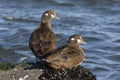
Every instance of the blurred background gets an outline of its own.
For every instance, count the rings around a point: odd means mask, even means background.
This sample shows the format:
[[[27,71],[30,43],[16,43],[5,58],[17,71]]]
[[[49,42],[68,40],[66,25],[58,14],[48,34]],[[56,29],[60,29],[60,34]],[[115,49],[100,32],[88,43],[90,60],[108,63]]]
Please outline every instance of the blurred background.
[[[30,50],[28,45],[29,41],[29,38],[32,32],[40,23],[40,19],[43,12],[49,9],[56,11],[57,15],[62,19],[58,20],[53,20],[51,21],[52,27],[57,36],[57,46],[60,46],[67,41],[70,35],[77,34],[81,34],[85,40],[88,44],[84,45],[81,45],[85,52],[85,58],[83,63],[81,64],[86,68],[87,68],[95,74],[97,78],[97,80],[120,80],[120,0],[0,0],[0,61],[9,61],[14,63],[18,63],[24,60],[31,61],[35,61],[35,57]]]

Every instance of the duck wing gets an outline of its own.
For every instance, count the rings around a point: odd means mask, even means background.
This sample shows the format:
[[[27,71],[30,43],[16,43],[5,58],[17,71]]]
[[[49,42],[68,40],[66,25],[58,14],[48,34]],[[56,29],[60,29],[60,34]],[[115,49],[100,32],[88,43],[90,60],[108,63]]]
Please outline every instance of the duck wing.
[[[48,62],[52,62],[57,61],[66,62],[72,59],[74,59],[80,57],[81,56],[80,52],[81,53],[83,52],[78,49],[73,48],[75,47],[67,47],[63,46],[65,47],[60,48],[53,53],[49,56],[48,57],[46,60]]]

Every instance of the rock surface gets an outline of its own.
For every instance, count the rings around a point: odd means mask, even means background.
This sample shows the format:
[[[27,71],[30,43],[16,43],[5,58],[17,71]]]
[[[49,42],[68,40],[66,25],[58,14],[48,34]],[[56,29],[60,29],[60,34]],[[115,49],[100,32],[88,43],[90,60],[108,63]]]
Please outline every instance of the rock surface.
[[[23,62],[19,64],[14,65],[14,66],[13,68],[13,64],[12,67],[10,67],[8,66],[11,66],[11,63],[10,65],[6,65],[5,66],[6,67],[9,67],[8,70],[7,68],[3,68],[4,66],[4,64],[6,63],[2,64],[4,62],[0,63],[0,80],[96,80],[95,76],[88,70],[80,66],[79,67],[75,67],[71,69],[67,69],[63,70],[57,69],[56,70],[48,67],[49,66],[43,65],[38,65],[34,63],[31,63]]]

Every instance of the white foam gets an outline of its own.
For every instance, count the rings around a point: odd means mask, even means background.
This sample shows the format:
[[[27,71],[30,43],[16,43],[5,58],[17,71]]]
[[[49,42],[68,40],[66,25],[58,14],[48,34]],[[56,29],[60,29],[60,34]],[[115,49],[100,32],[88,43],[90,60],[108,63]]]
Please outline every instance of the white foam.
[[[3,30],[9,30],[9,28],[6,28],[0,27],[1,32]]]
[[[24,57],[20,58],[18,62],[21,62],[27,59],[27,57]]]

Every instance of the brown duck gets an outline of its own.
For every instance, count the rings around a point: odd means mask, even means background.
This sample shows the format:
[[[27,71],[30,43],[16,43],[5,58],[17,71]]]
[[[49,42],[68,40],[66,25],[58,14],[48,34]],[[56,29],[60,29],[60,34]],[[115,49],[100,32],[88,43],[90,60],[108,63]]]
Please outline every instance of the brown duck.
[[[52,55],[49,55],[46,59],[47,64],[51,67],[56,69],[60,69],[71,68],[78,65],[83,61],[84,57],[84,50],[83,52],[82,48],[79,47],[79,44],[85,44],[86,43],[79,34],[75,34],[77,35],[72,35],[69,39],[69,40],[66,45],[63,46],[59,48],[54,51],[52,51],[54,52],[50,54]]]
[[[56,11],[51,10],[48,10],[44,12],[41,19],[41,23],[38,28],[33,31],[30,37],[29,42],[29,46],[33,53],[36,57],[36,62],[41,59],[42,59],[44,55],[55,48],[56,44],[56,36],[53,31],[50,23],[50,20],[54,18],[55,19],[59,19],[59,16],[58,18],[55,12]]]

